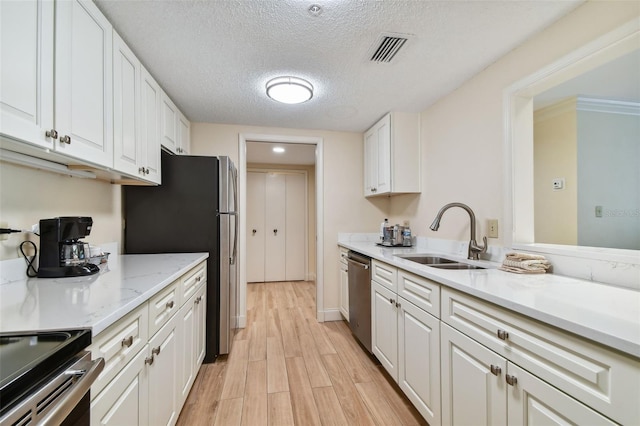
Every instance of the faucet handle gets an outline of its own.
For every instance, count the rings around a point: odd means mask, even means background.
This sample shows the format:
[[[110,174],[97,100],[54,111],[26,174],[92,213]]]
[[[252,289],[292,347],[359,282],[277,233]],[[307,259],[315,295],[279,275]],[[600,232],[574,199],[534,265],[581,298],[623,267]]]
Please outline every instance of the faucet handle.
[[[469,254],[468,258],[474,260],[478,260],[478,254],[480,253],[484,253],[486,252],[488,247],[487,239],[486,235],[485,237],[484,235],[483,240],[484,245],[482,246],[478,245],[476,241],[475,240],[471,240],[469,244],[469,248],[468,253]]]

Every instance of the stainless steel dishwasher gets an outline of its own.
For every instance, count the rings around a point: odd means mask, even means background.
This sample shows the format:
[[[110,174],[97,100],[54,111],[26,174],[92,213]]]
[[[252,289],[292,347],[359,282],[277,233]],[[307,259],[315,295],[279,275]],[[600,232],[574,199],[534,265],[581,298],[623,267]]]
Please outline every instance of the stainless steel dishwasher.
[[[371,335],[371,271],[370,267],[371,263],[371,258],[350,250],[348,256],[349,309],[349,324],[352,332],[361,343],[370,353],[372,352]]]

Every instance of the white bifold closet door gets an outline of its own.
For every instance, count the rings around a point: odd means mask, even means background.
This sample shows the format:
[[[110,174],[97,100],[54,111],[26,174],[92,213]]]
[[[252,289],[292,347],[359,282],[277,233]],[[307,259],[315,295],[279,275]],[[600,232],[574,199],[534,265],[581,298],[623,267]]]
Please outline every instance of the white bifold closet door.
[[[259,172],[249,171],[247,175],[247,258],[247,282],[284,281],[305,280],[306,258],[306,181],[304,173],[286,172]]]

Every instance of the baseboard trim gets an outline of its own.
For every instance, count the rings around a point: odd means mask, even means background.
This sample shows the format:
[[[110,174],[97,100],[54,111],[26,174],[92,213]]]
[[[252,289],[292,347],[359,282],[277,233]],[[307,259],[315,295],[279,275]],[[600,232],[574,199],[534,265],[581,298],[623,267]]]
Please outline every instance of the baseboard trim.
[[[339,309],[330,309],[323,312],[322,311],[323,321],[321,322],[332,321],[342,321],[343,317]]]
[[[242,315],[240,316],[238,316],[238,325],[237,323],[238,328],[245,328],[246,326],[246,316]]]

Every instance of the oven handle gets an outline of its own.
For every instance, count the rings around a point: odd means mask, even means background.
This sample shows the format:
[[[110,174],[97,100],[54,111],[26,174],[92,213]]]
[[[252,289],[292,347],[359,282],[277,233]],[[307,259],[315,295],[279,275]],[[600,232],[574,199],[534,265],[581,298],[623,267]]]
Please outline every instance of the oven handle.
[[[101,357],[89,363],[90,367],[88,370],[79,370],[76,366],[62,374],[68,374],[73,375],[82,374],[82,376],[70,389],[62,400],[41,420],[44,425],[50,424],[55,425],[59,424],[69,415],[84,396],[103,369],[105,365],[105,360]]]

